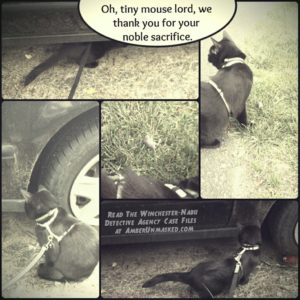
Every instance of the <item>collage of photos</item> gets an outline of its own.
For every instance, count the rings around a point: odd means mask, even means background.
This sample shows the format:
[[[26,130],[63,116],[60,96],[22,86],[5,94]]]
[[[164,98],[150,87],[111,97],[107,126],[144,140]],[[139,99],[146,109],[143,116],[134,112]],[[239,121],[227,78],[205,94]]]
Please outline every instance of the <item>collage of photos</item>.
[[[298,42],[298,3],[291,1],[253,1],[211,0],[204,4],[191,0],[150,3],[145,0],[133,4],[124,0],[114,1],[75,0],[71,1],[6,1],[1,4],[2,27],[1,124],[2,161],[1,190],[1,298],[121,298],[298,298],[298,195],[299,191],[298,146]],[[98,21],[115,24],[115,33],[99,29],[92,18],[98,8],[101,17],[110,13],[113,17]],[[211,12],[214,31],[194,35]],[[123,33],[123,40],[117,37],[119,32]]]

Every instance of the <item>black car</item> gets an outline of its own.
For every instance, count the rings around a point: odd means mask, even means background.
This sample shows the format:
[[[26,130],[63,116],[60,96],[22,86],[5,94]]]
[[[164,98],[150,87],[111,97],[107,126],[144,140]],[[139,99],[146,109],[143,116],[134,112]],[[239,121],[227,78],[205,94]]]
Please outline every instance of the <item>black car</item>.
[[[24,188],[31,192],[35,192],[39,185],[44,185],[61,201],[61,205],[79,219],[91,224],[98,225],[99,219],[99,103],[94,101],[5,101],[2,104],[2,211],[24,211],[24,201],[21,196],[20,188]]]
[[[237,236],[238,230],[237,224],[238,214],[243,210],[248,208],[244,203],[250,200],[151,200],[103,200],[101,203],[101,245],[113,244],[167,241],[214,238],[232,237]],[[286,200],[251,200],[257,207],[259,221],[270,234],[277,248],[282,255],[298,255],[298,202]]]

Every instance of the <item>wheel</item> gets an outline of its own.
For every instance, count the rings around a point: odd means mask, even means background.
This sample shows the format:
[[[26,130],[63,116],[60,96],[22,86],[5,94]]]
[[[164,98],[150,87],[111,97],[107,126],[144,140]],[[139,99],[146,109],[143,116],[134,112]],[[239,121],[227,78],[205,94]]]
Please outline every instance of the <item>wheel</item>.
[[[282,255],[298,255],[298,201],[293,201],[286,200],[277,202],[270,212],[267,218],[267,224],[272,238],[276,246]]]
[[[63,132],[57,139],[49,152],[48,157],[42,168],[40,183],[46,187],[56,196],[62,207],[79,219],[91,225],[99,225],[99,115],[95,114],[92,118],[79,119],[79,121],[66,128]]]

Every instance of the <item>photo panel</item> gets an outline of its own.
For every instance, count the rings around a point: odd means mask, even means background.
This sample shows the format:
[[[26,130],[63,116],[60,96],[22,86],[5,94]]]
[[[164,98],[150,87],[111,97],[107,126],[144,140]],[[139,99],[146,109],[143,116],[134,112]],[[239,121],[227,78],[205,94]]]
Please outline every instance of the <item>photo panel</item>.
[[[2,4],[2,98],[7,99],[141,99],[197,99],[199,95],[199,73],[198,54],[199,46],[198,42],[172,47],[143,47],[139,45],[123,43],[98,34],[86,24],[79,12],[78,1],[49,3],[29,3],[18,1],[11,3],[7,2]]]
[[[2,101],[1,106],[2,128],[2,213],[1,217],[2,251],[2,286],[1,295],[5,298],[53,298],[62,297],[97,298],[99,294],[99,157],[99,120],[100,114],[99,101]]]
[[[172,200],[168,201],[142,200],[121,200],[101,200],[101,297],[108,298],[188,298],[228,297],[247,298],[298,297],[298,200]],[[238,277],[235,283],[234,274],[235,269]],[[291,282],[287,287],[286,281]]]
[[[201,124],[201,197],[205,199],[260,198],[275,198],[294,199],[298,197],[298,39],[298,6],[296,2],[259,2],[238,2],[236,14],[228,26],[210,38],[201,41],[201,90],[200,94]]]
[[[106,199],[174,199],[183,197],[194,199],[199,197],[199,157],[199,106],[197,101],[123,101],[102,101],[101,109],[101,198]],[[190,190],[185,192],[181,189]]]

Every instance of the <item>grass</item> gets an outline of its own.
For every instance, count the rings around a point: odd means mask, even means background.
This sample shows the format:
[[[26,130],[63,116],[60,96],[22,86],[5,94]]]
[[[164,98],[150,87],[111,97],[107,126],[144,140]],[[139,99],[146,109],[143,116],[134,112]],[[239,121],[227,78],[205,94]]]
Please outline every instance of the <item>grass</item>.
[[[249,23],[249,16],[240,14],[230,25],[228,29],[228,33],[240,31],[240,34],[231,36],[247,56],[246,60],[254,73],[254,81],[250,96],[247,102],[248,118],[254,125],[244,130],[237,126],[231,126],[230,131],[239,131],[239,136],[246,151],[246,155],[243,159],[250,165],[255,181],[260,183],[258,188],[253,189],[253,197],[264,198],[296,198],[298,194],[298,42],[297,3],[291,2],[273,5],[269,3],[264,3],[265,9],[268,5],[269,11],[258,21],[253,16],[253,22]],[[212,43],[208,42],[203,50],[202,61],[207,61],[208,46]],[[207,68],[201,74],[207,77]],[[256,7],[255,11],[259,14],[260,10]],[[216,72],[210,69],[209,73]],[[254,8],[256,3],[252,2]]]
[[[197,175],[199,166],[198,160],[199,144],[199,107],[197,101],[105,101],[101,103],[101,167],[104,167],[109,173],[120,172],[125,168],[129,167],[141,175],[147,175],[165,182],[169,182]],[[155,150],[146,146],[143,141],[146,135],[150,135],[157,144]]]
[[[251,164],[256,171],[257,176],[264,179],[264,185],[271,197],[297,197],[298,193],[297,183],[298,179],[298,44],[297,29],[297,12],[295,3],[284,4],[271,12],[266,19],[256,25],[256,30],[247,38],[250,43],[246,44],[249,64],[254,72],[254,83],[249,102],[248,110],[250,119],[254,122],[254,126],[245,134],[245,140],[250,150],[252,160]]]

